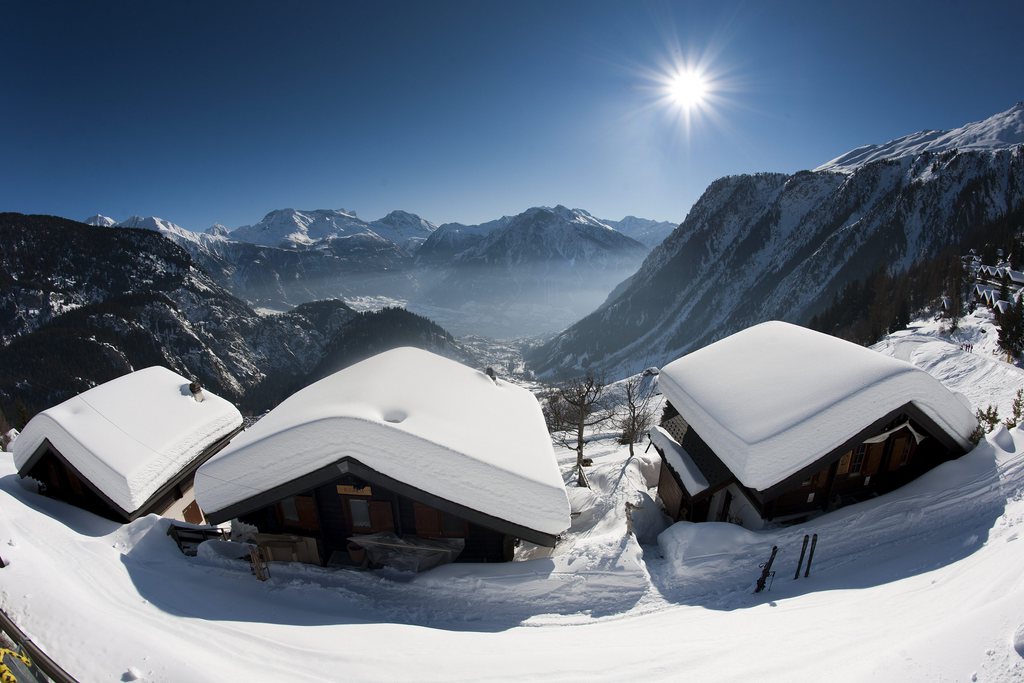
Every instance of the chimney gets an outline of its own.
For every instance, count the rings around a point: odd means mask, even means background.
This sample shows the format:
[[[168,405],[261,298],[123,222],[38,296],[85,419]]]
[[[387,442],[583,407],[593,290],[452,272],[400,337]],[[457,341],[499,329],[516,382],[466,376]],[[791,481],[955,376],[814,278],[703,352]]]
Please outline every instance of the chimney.
[[[494,382],[497,383],[497,377],[496,373],[492,367],[488,366],[485,370],[485,374]]]
[[[197,380],[193,380],[189,385],[189,389],[194,399],[198,402],[204,402],[204,396],[202,391],[202,387],[201,383]]]

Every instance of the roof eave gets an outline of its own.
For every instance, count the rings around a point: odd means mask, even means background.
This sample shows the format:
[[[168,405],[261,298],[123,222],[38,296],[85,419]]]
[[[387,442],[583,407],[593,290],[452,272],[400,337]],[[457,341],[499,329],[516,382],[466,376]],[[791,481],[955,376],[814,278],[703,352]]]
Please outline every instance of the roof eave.
[[[753,487],[740,480],[741,484],[758,493],[764,500],[768,500],[792,488],[793,484],[804,480],[810,475],[829,465],[860,444],[866,439],[879,434],[887,424],[901,414],[905,414],[924,428],[928,436],[937,439],[947,451],[963,454],[968,450],[956,436],[950,434],[943,429],[919,407],[911,401],[887,413],[834,448],[824,453],[808,465],[763,489]]]
[[[328,465],[232,504],[218,510],[204,511],[205,518],[212,524],[219,524],[260,509],[287,497],[305,492],[348,474],[434,508],[457,516],[477,525],[514,536],[549,548],[554,546],[559,535],[540,531],[480,511],[433,494],[381,473],[365,465],[355,458],[346,456]]]
[[[241,424],[229,433],[213,443],[198,456],[190,461],[163,484],[140,505],[132,511],[126,510],[115,502],[76,467],[45,437],[22,467],[18,471],[19,477],[25,478],[48,451],[53,452],[56,458],[76,476],[84,485],[104,502],[121,521],[128,523],[153,511],[151,508],[172,489],[190,476],[204,463],[228,444],[232,438],[242,430]]]

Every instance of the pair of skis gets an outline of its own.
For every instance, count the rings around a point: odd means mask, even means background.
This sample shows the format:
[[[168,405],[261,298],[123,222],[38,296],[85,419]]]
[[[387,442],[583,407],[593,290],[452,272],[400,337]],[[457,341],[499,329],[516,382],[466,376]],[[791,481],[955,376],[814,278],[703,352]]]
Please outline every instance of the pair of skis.
[[[810,553],[808,557],[804,578],[809,577],[811,567],[817,542],[817,534],[813,534],[813,541],[810,536],[805,534],[795,575],[794,580],[798,579],[802,568],[809,541],[810,541]],[[774,579],[775,573],[771,568],[778,552],[778,546],[773,546],[768,561],[759,565],[762,571],[760,576],[757,581],[754,593],[758,593],[764,590],[770,579]]]
[[[807,550],[809,537],[805,534],[799,559],[794,577],[794,581],[800,577],[800,573],[804,558],[805,552]],[[818,537],[815,533],[811,542],[810,553],[804,575],[806,579],[809,575]]]

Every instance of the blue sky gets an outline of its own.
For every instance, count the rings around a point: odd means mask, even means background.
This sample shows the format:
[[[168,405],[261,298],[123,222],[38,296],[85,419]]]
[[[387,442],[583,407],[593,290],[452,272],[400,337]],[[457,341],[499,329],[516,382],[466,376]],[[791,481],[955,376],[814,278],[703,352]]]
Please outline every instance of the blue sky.
[[[4,1],[0,6],[0,129],[3,141],[0,210],[55,214],[80,219],[98,212],[121,219],[131,214],[157,215],[197,230],[219,221],[231,227],[256,221],[273,208],[348,208],[371,220],[399,207],[435,222],[479,222],[539,205],[566,204],[612,220],[630,214],[679,222],[711,181],[726,174],[809,169],[852,148],[925,128],[950,128],[1005,110],[1024,97],[1024,52],[1019,49],[1024,7],[1020,2],[743,2],[739,3],[611,2],[204,2],[62,3]],[[709,109],[692,113],[688,127],[652,77],[680,60],[704,64],[713,86]]]

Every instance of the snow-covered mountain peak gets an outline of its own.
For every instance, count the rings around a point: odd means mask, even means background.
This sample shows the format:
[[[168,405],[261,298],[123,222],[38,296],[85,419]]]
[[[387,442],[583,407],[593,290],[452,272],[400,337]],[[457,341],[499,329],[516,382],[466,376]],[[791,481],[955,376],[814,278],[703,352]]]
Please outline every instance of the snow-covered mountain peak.
[[[607,230],[615,230],[610,225],[596,218],[588,212],[582,209],[571,209],[563,205],[557,205],[553,207],[533,207],[520,214],[521,217],[528,217],[535,220],[539,217],[548,220],[554,225],[574,224],[587,225]]]
[[[141,229],[157,232],[179,243],[187,242],[199,244],[208,244],[215,241],[223,241],[225,237],[209,233],[198,233],[156,216],[142,216],[134,215],[110,227]]]
[[[99,214],[97,214],[83,220],[82,222],[89,225],[104,227],[113,227],[117,222],[116,220],[110,217]]]
[[[115,227],[143,229],[164,233],[174,233],[179,234],[192,232],[174,223],[155,216],[143,216],[133,215],[126,219],[117,223]]]
[[[642,245],[595,218],[585,211],[559,205],[555,207],[533,207],[510,219],[507,224],[488,233],[480,242],[457,257],[460,262],[515,263],[556,260],[597,262],[607,258],[617,262],[623,259],[629,261],[646,252]]]
[[[321,240],[371,231],[368,224],[357,217],[356,213],[342,209],[298,210],[288,208],[271,211],[259,223],[240,227],[230,234],[233,239],[269,246],[287,245],[292,246],[309,245]]]
[[[431,233],[437,226],[415,214],[402,210],[393,210],[384,217],[373,222],[372,224],[380,224],[398,227],[399,226],[415,226]]]
[[[374,221],[369,224],[373,231],[382,236],[411,251],[416,251],[437,228],[437,226],[415,214],[401,210],[394,210],[382,218]]]
[[[1018,102],[1011,108],[980,121],[970,123],[948,131],[936,130],[926,130],[910,134],[881,144],[867,145],[854,149],[818,167],[815,171],[834,171],[850,173],[867,163],[883,159],[894,159],[916,155],[926,152],[943,152],[953,150],[992,150],[1003,149],[1024,143],[1024,102]]]
[[[228,228],[222,224],[216,223],[206,229],[205,233],[209,235],[224,237],[228,237],[230,232]]]
[[[614,228],[620,232],[640,242],[650,248],[657,246],[677,227],[677,223],[666,221],[659,221],[629,215],[619,220],[599,219],[604,223]]]

